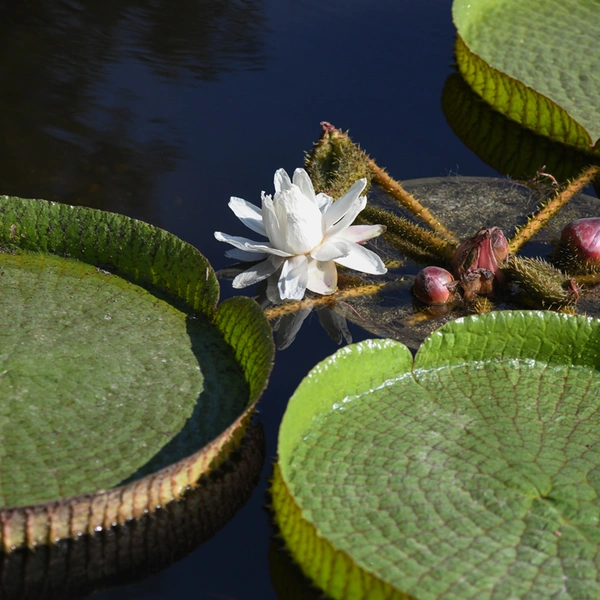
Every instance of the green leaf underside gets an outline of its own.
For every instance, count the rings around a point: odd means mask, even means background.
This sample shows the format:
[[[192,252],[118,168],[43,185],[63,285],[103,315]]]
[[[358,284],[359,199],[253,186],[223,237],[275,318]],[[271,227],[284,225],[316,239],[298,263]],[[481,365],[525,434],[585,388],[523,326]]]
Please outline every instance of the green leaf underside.
[[[560,183],[576,177],[589,163],[600,160],[586,152],[539,134],[508,118],[482,99],[466,82],[459,73],[452,73],[447,79],[442,92],[442,109],[451,128],[458,137],[487,164],[501,173],[518,180],[528,180],[535,177],[537,171],[543,167],[544,172],[552,174]]]
[[[576,129],[581,126],[591,138],[592,145],[600,136],[600,106],[597,100],[600,94],[600,53],[598,49],[597,38],[600,27],[600,4],[593,0],[562,2],[558,0],[454,0],[453,16],[459,35],[468,48],[499,73],[477,74],[470,69],[478,70],[475,64],[461,64],[461,71],[484,98],[504,114],[539,132],[564,142],[584,148],[589,146]],[[564,110],[575,123],[570,124],[547,103],[547,99]],[[525,87],[516,86],[514,81],[523,83]]]
[[[303,516],[317,528],[318,535],[352,558],[362,570],[417,598],[493,598],[524,597],[597,598],[600,594],[598,518],[600,514],[599,372],[600,328],[596,320],[545,313],[505,312],[450,323],[429,338],[417,355],[412,372],[407,348],[391,341],[372,341],[346,348],[316,367],[303,382],[291,400],[280,431],[279,452],[283,477]]]
[[[0,503],[4,506],[32,504],[109,488],[194,452],[215,437],[241,413],[247,401],[247,390],[241,370],[217,331],[203,318],[191,316],[139,286],[75,260],[37,253],[5,254],[0,254]],[[226,383],[220,383],[217,374],[226,375]],[[205,394],[200,364],[205,372]]]

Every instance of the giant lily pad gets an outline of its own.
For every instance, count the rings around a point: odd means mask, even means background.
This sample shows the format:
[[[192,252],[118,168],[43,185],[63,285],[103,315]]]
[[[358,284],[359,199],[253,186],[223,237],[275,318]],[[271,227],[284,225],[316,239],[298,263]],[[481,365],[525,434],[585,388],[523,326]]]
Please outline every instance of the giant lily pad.
[[[180,496],[184,490],[221,463],[242,436],[255,403],[266,383],[272,360],[271,333],[257,305],[244,297],[218,304],[218,284],[209,263],[196,249],[163,230],[125,217],[100,211],[34,200],[0,197],[0,336],[0,462],[0,541],[6,550],[25,544],[31,546],[92,532],[146,514]]]
[[[309,372],[290,401],[279,434],[279,459],[272,491],[276,521],[293,556],[317,585],[334,598],[526,598],[597,598],[600,594],[598,520],[600,516],[600,371],[600,322],[595,319],[544,312],[502,312],[473,317],[446,325],[427,339],[414,359],[407,347],[390,340],[371,340],[342,349]]]
[[[456,51],[459,70],[467,82],[479,95],[496,109],[511,119],[536,132],[566,144],[590,151],[600,136],[600,53],[596,42],[600,29],[600,14],[597,3],[589,0],[577,0],[566,3],[559,0],[508,0],[501,2],[493,0],[453,0],[453,18],[459,34]]]

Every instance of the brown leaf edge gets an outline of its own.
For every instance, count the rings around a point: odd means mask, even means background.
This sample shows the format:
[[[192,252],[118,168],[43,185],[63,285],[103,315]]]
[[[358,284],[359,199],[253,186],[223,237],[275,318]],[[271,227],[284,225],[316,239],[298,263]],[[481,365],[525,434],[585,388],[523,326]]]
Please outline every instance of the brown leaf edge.
[[[140,519],[134,519],[122,525],[76,539],[63,539],[59,543],[39,546],[32,550],[25,547],[6,554],[0,552],[0,597],[4,600],[61,600],[89,595],[93,591],[113,586],[130,584],[165,568],[184,557],[219,531],[247,502],[259,481],[266,454],[264,432],[261,422],[253,420],[241,444],[220,468],[201,478],[197,487],[187,491],[181,500],[172,502]]]

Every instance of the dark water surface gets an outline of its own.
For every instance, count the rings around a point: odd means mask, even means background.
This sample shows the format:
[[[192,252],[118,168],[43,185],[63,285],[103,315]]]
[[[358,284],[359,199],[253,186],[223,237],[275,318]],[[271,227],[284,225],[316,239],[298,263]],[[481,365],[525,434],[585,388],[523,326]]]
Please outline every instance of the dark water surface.
[[[212,237],[215,229],[243,236],[247,232],[226,206],[231,194],[259,203],[261,189],[271,193],[273,173],[282,166],[292,173],[319,134],[322,119],[351,132],[353,138],[397,178],[406,179],[452,175],[490,176],[499,174],[482,162],[453,134],[442,113],[440,99],[445,80],[452,72],[454,32],[450,0],[278,0],[180,1],[108,0],[70,1],[0,0],[0,144],[0,193],[43,198],[117,211],[165,228],[199,248],[218,270],[228,263],[223,254],[227,248]],[[191,598],[228,600],[277,598],[270,579],[268,555],[272,532],[265,507],[267,483],[276,449],[277,430],[288,398],[310,368],[337,349],[312,316],[290,348],[278,354],[270,386],[260,402],[260,417],[266,432],[267,458],[260,483],[250,501],[220,533],[181,561],[142,582],[97,593],[95,600]],[[230,283],[222,282],[223,298],[232,295]],[[355,342],[369,336],[354,327]]]

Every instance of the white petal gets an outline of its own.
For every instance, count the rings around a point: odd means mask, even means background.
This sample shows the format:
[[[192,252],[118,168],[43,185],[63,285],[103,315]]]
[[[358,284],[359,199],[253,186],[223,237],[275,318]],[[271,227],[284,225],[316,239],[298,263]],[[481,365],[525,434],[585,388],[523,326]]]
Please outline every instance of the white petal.
[[[306,197],[297,186],[293,185],[289,190],[276,193],[273,202],[283,240],[279,247],[292,254],[306,254],[322,242],[324,233],[324,223],[322,215],[316,204]]]
[[[262,212],[260,208],[238,197],[230,197],[229,206],[234,213],[242,222],[245,225],[253,231],[263,236],[267,236],[263,221]]]
[[[352,269],[371,274],[383,274],[387,272],[386,268],[378,255],[362,246],[351,243],[351,251],[347,256],[335,260],[338,264]]]
[[[342,218],[328,229],[326,233],[327,238],[338,234],[350,226],[355,220],[357,215],[365,208],[367,201],[366,196],[361,196],[352,203]]]
[[[316,197],[316,202],[322,214],[323,214],[328,210],[331,205],[333,201],[332,197],[326,194],[321,192]]]
[[[313,292],[325,295],[333,294],[337,288],[337,269],[333,261],[325,261],[309,260],[308,267],[308,277],[307,288]]]
[[[282,264],[285,259],[280,257],[273,256],[262,262],[257,264],[238,275],[233,281],[233,287],[237,289],[243,288],[259,282],[265,279],[274,273]]]
[[[270,244],[254,242],[253,240],[239,236],[233,236],[219,232],[215,232],[215,238],[219,241],[228,243],[241,250],[254,253],[262,253],[273,254],[278,256],[287,257],[292,255],[289,253],[272,247]]]
[[[262,198],[262,209],[263,221],[266,231],[267,236],[274,247],[282,249],[284,244],[284,240],[279,221],[274,209],[274,204],[271,196],[263,193]]]
[[[300,188],[303,194],[307,197],[312,201],[316,203],[316,199],[313,185],[311,180],[307,172],[303,168],[299,168],[295,170],[293,177],[293,183]]]
[[[329,228],[343,217],[350,208],[358,199],[361,193],[364,189],[366,185],[366,179],[362,178],[353,184],[351,188],[326,211],[325,218],[326,226]]]
[[[267,257],[267,254],[261,253],[255,253],[242,250],[235,248],[233,248],[225,252],[225,256],[232,259],[240,261],[256,261],[261,260]]]
[[[276,192],[287,190],[291,188],[292,183],[286,171],[282,167],[276,171],[274,178],[274,185]]]
[[[307,258],[303,255],[290,258],[284,262],[281,275],[278,282],[278,286],[281,299],[301,300],[305,293],[308,279]]]
[[[339,238],[360,244],[368,240],[378,236],[385,232],[386,228],[384,225],[357,225],[348,227],[337,234],[334,239],[339,239]],[[333,239],[328,240],[333,242]]]
[[[310,253],[311,257],[319,261],[329,261],[346,256],[351,252],[351,243],[345,240],[337,238],[322,243]]]

